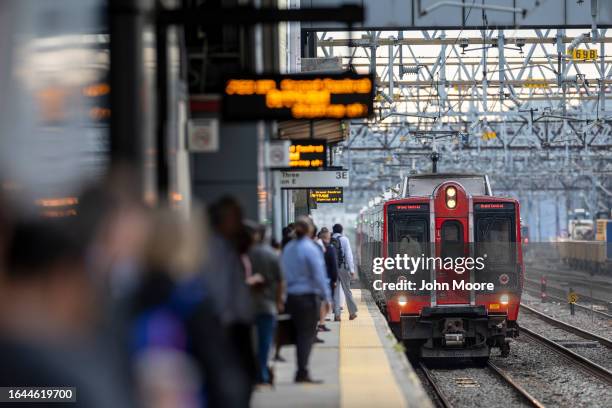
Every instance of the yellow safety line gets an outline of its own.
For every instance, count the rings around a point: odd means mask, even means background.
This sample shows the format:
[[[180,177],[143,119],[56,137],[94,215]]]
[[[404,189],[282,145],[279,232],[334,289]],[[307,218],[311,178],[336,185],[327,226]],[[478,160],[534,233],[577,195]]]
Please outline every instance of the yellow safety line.
[[[359,308],[357,319],[350,321],[345,307],[340,326],[340,336],[339,340],[340,348],[339,362],[340,400],[341,407],[406,407],[406,402],[391,369],[387,356],[376,330],[374,321],[361,294],[361,290],[353,290],[353,296]]]

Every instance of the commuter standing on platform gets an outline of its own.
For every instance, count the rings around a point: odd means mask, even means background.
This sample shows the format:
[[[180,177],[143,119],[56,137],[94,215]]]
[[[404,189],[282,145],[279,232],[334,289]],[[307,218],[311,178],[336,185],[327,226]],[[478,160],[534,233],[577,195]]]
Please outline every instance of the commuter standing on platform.
[[[248,376],[251,384],[255,384],[257,375],[256,362],[251,338],[253,319],[253,308],[251,295],[247,277],[246,263],[243,256],[248,250],[250,239],[243,224],[243,216],[242,207],[236,199],[230,196],[225,196],[212,204],[209,210],[211,223],[213,230],[209,240],[208,251],[210,255],[203,268],[203,274],[216,308],[216,313],[230,340],[231,346],[241,362],[243,370]]]
[[[284,249],[282,257],[282,265],[287,287],[287,307],[295,330],[298,366],[295,381],[301,383],[314,383],[318,382],[311,379],[308,369],[308,363],[311,351],[316,334],[317,323],[319,319],[320,305],[321,299],[331,303],[331,294],[327,283],[325,263],[322,251],[310,238],[313,227],[311,221],[305,217],[301,217],[295,224],[295,239],[288,243]]]
[[[343,228],[341,224],[335,224],[333,227],[333,232],[331,240],[331,244],[335,247],[337,253],[338,263],[338,279],[341,285],[337,285],[334,295],[335,300],[334,305],[334,314],[336,322],[341,320],[340,301],[340,289],[344,293],[349,313],[349,319],[352,320],[357,317],[357,306],[353,298],[350,286],[351,279],[355,277],[355,271],[352,252],[349,240],[343,234]]]
[[[265,243],[265,225],[249,225],[255,244],[248,253],[252,267],[253,276],[259,276],[261,282],[251,286],[255,313],[255,322],[257,333],[258,375],[257,381],[261,384],[272,384],[271,372],[268,368],[268,356],[276,325],[276,317],[278,313],[282,313],[284,308],[283,296],[284,285],[279,256],[271,246]]]
[[[335,247],[331,243],[331,234],[327,228],[322,228],[319,237],[324,246],[325,250],[324,256],[326,265],[327,275],[332,296],[334,292],[337,284],[338,274],[338,268],[337,253]],[[319,331],[330,331],[325,324],[325,316],[323,315],[318,328]]]

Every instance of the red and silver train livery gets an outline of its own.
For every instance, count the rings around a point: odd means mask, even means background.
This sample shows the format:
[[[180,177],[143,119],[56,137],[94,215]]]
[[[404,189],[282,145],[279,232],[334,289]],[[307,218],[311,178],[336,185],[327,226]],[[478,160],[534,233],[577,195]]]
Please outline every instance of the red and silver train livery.
[[[405,179],[400,191],[393,198],[378,199],[360,213],[357,228],[359,267],[361,277],[372,285],[374,296],[396,336],[405,343],[410,354],[424,358],[470,358],[480,362],[487,361],[492,348],[500,348],[502,357],[509,354],[509,338],[518,335],[517,321],[523,282],[523,267],[519,203],[515,199],[492,196],[487,176],[471,174],[430,174],[411,176]],[[373,266],[391,258],[401,260],[404,255],[414,258],[422,258],[418,266],[409,271],[397,262],[389,261],[383,271],[375,270]],[[412,281],[412,287],[406,290],[406,281]]]

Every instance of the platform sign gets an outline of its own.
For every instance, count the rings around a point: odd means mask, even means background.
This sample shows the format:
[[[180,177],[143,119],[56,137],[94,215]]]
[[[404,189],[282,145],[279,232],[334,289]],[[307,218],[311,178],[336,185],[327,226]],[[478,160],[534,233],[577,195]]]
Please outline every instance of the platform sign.
[[[598,57],[598,53],[596,49],[579,49],[577,48],[572,50],[572,60],[577,61],[589,61],[596,60]]]
[[[310,198],[317,203],[343,203],[343,188],[339,187],[337,188],[310,189],[309,194]]]
[[[351,119],[368,117],[373,113],[374,81],[373,76],[353,73],[315,73],[313,74],[300,74],[240,75],[231,77],[225,81],[222,103],[222,111],[224,120],[245,121],[253,120],[326,119]]]
[[[219,123],[218,119],[210,118],[207,119],[201,118],[190,120],[188,128],[188,148],[190,152],[199,153],[210,153],[219,151]]]
[[[307,141],[293,141],[289,149],[289,167],[294,168],[322,168],[326,167],[327,147],[325,140],[309,140]]]
[[[349,175],[348,170],[325,170],[323,171],[281,171],[275,172],[276,184],[280,189],[305,189],[340,187],[349,187]]]
[[[272,141],[267,141],[264,146],[264,156],[265,164],[266,168],[285,168],[289,166],[290,162],[289,154],[291,143],[289,140],[276,140]]]

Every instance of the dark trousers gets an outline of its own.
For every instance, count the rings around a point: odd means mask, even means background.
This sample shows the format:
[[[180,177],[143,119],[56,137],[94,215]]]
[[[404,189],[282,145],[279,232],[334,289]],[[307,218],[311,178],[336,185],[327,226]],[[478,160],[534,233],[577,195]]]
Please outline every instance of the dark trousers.
[[[240,323],[234,323],[228,327],[227,333],[236,354],[244,372],[249,380],[251,387],[255,384],[257,375],[257,365],[253,346],[252,331],[251,325]]]
[[[288,313],[290,314],[296,337],[296,346],[298,367],[296,379],[304,378],[308,376],[308,362],[316,334],[316,328],[319,320],[320,304],[318,296],[314,294],[306,294],[304,295],[288,295],[287,300],[287,305]]]
[[[258,341],[258,345],[257,349],[259,370],[258,373],[258,382],[265,383],[269,383],[271,379],[268,367],[268,361],[269,351],[272,341],[276,325],[276,316],[272,314],[260,314],[256,316],[256,324]]]

